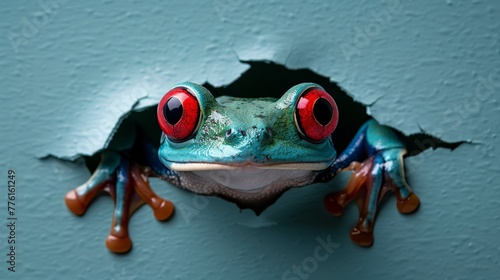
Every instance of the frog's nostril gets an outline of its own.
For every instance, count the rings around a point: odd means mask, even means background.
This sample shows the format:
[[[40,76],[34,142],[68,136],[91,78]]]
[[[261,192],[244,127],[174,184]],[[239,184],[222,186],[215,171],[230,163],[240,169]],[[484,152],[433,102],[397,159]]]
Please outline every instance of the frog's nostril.
[[[262,142],[267,144],[271,142],[272,142],[272,135],[273,137],[272,130],[270,128],[266,128],[264,132],[263,130],[262,136],[263,136]]]
[[[264,133],[265,137],[270,138],[272,138],[272,130],[270,128],[266,128],[266,131]]]
[[[226,138],[227,138],[234,134],[234,130],[231,128],[227,130],[225,134]]]
[[[225,133],[225,138],[227,143],[231,143],[232,145],[236,145],[237,142],[241,141],[242,137],[242,136],[239,130],[233,128],[229,128]]]

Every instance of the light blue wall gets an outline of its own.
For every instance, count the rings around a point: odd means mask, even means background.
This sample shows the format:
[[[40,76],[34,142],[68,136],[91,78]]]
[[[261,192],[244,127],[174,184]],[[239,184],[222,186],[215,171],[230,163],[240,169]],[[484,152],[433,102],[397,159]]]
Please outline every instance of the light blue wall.
[[[306,1],[151,1],[147,4],[136,1],[68,1],[43,0],[2,3],[0,24],[0,89],[0,156],[0,222],[6,224],[6,172],[9,167],[17,170],[17,273],[7,272],[7,226],[0,227],[0,279],[194,279],[280,279],[291,267],[312,259],[320,238],[338,244],[308,275],[309,279],[495,279],[500,271],[500,251],[498,237],[500,230],[499,144],[500,40],[500,1]],[[340,188],[347,176],[337,179],[332,186],[318,186],[290,190],[260,218],[216,197],[205,200],[159,181],[153,181],[155,190],[181,207],[201,208],[192,216],[179,214],[169,223],[158,223],[147,208],[140,209],[130,222],[130,229],[135,247],[129,255],[119,256],[109,253],[103,243],[109,231],[112,203],[107,197],[99,198],[83,218],[73,216],[66,209],[63,200],[64,194],[87,179],[89,174],[81,162],[68,164],[54,159],[42,160],[37,158],[48,154],[70,158],[78,154],[90,154],[102,147],[118,119],[142,97],[136,108],[156,103],[168,87],[180,81],[209,82],[218,86],[230,83],[247,69],[239,60],[270,60],[295,68],[308,68],[330,78],[358,100],[371,105],[368,110],[375,118],[409,134],[422,130],[450,141],[465,140],[473,142],[454,150],[429,150],[407,161],[410,181],[422,202],[420,210],[412,216],[399,216],[391,198],[380,212],[375,233],[376,244],[368,250],[351,244],[348,233],[356,218],[356,208],[350,207],[342,218],[330,217],[321,202],[325,194]]]

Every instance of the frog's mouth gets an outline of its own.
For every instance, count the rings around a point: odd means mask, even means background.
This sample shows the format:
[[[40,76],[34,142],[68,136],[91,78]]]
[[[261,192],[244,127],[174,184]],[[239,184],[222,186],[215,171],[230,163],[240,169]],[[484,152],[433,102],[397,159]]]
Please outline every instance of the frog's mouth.
[[[290,163],[261,164],[251,163],[222,164],[214,163],[194,162],[188,163],[172,162],[168,162],[167,166],[174,171],[197,171],[220,170],[238,170],[244,168],[264,169],[269,170],[301,170],[318,171],[325,170],[332,162],[312,162]]]
[[[206,163],[201,162],[197,163],[174,163],[170,162],[169,167],[174,171],[185,176],[189,176],[191,181],[204,182],[206,186],[216,186],[244,193],[264,193],[269,190],[284,189],[302,184],[306,184],[320,171],[324,170],[329,166],[329,162],[288,163],[258,164],[251,162],[246,163],[230,164]]]
[[[180,186],[193,192],[206,195],[216,195],[224,198],[237,204],[242,208],[250,208],[258,214],[273,203],[287,190],[293,187],[297,187],[307,185],[313,183],[316,175],[329,166],[329,162],[313,162],[311,163],[295,163],[261,164],[250,163],[236,164],[198,163],[170,163],[168,167],[177,172],[181,183]]]
[[[276,192],[277,188],[281,190],[296,186],[307,184],[314,178],[317,173],[326,169],[330,164],[330,162],[312,162],[290,163],[259,164],[252,162],[226,164],[197,162],[193,163],[188,163],[170,162],[168,165],[170,169],[185,177],[189,177],[189,182],[203,182],[204,188],[210,186],[209,189],[220,188],[228,189],[237,192],[249,194],[272,192]],[[191,191],[199,192],[199,189]]]

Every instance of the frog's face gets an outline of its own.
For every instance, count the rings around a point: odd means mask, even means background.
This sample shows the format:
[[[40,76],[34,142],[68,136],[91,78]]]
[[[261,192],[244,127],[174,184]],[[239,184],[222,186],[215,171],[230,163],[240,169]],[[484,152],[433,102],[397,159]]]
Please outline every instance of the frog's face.
[[[199,85],[191,83],[182,83],[177,85],[164,96],[158,106],[158,120],[163,132],[159,154],[160,160],[170,169],[177,172],[181,180],[181,186],[198,193],[220,195],[234,201],[243,206],[250,200],[273,201],[286,189],[311,183],[318,172],[327,168],[335,159],[336,153],[330,136],[338,123],[338,110],[333,98],[317,84],[305,83],[297,85],[288,90],[280,99],[267,98],[255,99],[229,97],[225,96],[215,99],[207,89]]]

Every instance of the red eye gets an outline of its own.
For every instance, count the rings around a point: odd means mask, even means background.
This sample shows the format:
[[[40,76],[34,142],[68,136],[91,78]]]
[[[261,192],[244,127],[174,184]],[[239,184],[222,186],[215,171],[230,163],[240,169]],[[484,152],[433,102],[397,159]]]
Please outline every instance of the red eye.
[[[296,105],[295,117],[297,128],[300,134],[310,141],[319,142],[328,138],[336,128],[338,121],[338,109],[336,104],[332,97],[326,92],[318,88],[312,88],[303,93]]]
[[[178,142],[186,140],[193,136],[198,126],[200,119],[200,107],[197,98],[185,88],[179,87],[171,90],[161,99],[157,109],[157,118],[161,128],[165,134],[170,140]]]

